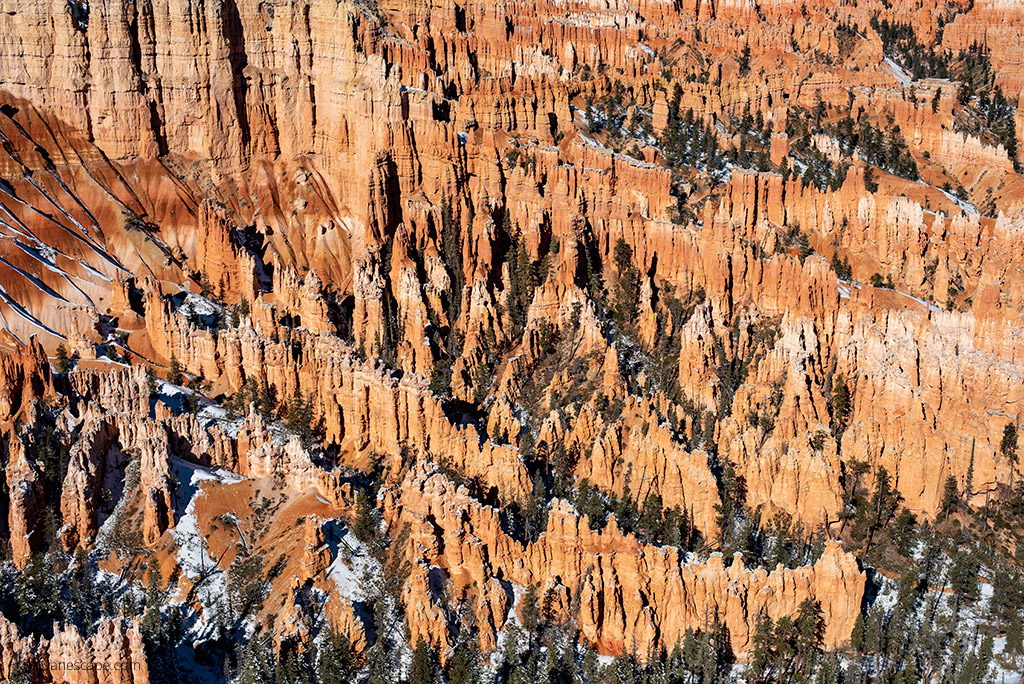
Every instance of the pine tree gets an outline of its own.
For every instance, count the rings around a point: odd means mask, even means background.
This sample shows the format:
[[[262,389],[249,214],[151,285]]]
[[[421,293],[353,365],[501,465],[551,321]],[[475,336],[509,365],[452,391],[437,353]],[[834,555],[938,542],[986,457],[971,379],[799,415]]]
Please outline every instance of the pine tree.
[[[995,619],[998,628],[1005,628],[1008,635],[1013,629],[1015,624],[1019,625],[1024,617],[1019,612],[1020,606],[1024,606],[1024,577],[1017,571],[1004,567],[998,567],[995,572],[992,584],[993,592],[989,605],[992,615]]]
[[[836,425],[836,431],[841,434],[846,428],[846,421],[850,416],[851,404],[850,389],[846,383],[846,379],[842,375],[838,375],[833,383],[833,395],[831,395],[831,409],[833,409],[833,420]]]
[[[865,166],[863,177],[866,191],[870,193],[874,193],[878,191],[879,185],[875,179],[875,173],[874,168],[870,166]]]
[[[276,407],[275,388],[268,384],[266,377],[262,377],[259,386],[255,399],[257,411],[265,417],[270,417]]]
[[[481,671],[480,667],[481,657],[479,650],[475,644],[460,644],[455,650],[448,664],[448,684],[478,684],[481,680]]]
[[[356,658],[351,646],[350,640],[347,636],[336,631],[332,625],[328,625],[323,644],[318,650],[317,665],[317,678],[321,684],[345,684],[351,681],[357,667]]]
[[[250,553],[241,542],[238,546],[238,553],[229,570],[228,595],[228,603],[233,614],[239,619],[243,619],[256,610],[262,604],[266,588],[266,578],[264,574],[264,562],[261,553]]]
[[[1017,451],[1018,431],[1015,423],[1011,422],[1006,424],[1004,428],[1000,446],[1000,452],[1012,462],[1016,463]]]
[[[50,559],[42,554],[36,553],[17,577],[14,597],[22,623],[33,633],[39,633],[50,627],[55,620],[59,620],[62,614],[58,580]]]
[[[588,649],[579,668],[579,679],[585,682],[594,682],[598,681],[601,666],[595,651],[591,649]]]
[[[526,592],[522,599],[521,617],[523,626],[526,629],[531,648],[537,630],[541,621],[541,616],[538,598],[538,588],[536,584],[532,584],[527,587]]]
[[[772,664],[774,636],[774,621],[768,615],[760,615],[757,621],[753,638],[753,645],[748,666],[748,674],[754,681],[761,682],[768,681]]]
[[[837,253],[833,255],[831,265],[836,274],[838,279],[843,280],[852,280],[852,270],[847,260]]]
[[[621,236],[617,241],[613,253],[613,258],[619,274],[619,280],[616,288],[614,308],[617,321],[624,326],[632,322],[635,314],[637,297],[639,293],[637,272],[633,264],[633,251]]]
[[[66,346],[61,342],[56,349],[57,368],[60,373],[67,373],[71,368],[71,363]]]
[[[801,177],[801,183],[803,187],[817,186],[818,180],[818,176],[814,166],[809,164]]]
[[[25,662],[18,658],[14,658],[10,663],[6,678],[4,681],[8,684],[34,684],[34,679],[32,675],[32,668]]]
[[[593,95],[588,93],[588,94],[585,98],[585,107],[587,122],[591,133],[599,133],[602,129],[602,124],[597,112],[599,111],[595,106]]]
[[[660,543],[664,535],[664,524],[662,514],[662,502],[661,497],[655,494],[649,494],[641,507],[637,521],[637,528],[642,534],[647,543]]]
[[[545,478],[539,473],[533,477],[533,488],[524,511],[526,541],[531,543],[537,540],[546,527],[547,523],[548,505],[547,489],[545,483]]]
[[[141,631],[146,643],[161,644],[164,638],[163,622],[161,612],[163,602],[162,579],[158,564],[155,558],[151,558],[148,565],[146,595]]]
[[[865,644],[865,621],[863,613],[858,613],[851,635],[851,647],[854,651],[863,652]]]
[[[377,525],[373,506],[368,496],[364,492],[360,491],[356,494],[355,518],[352,524],[352,531],[359,540],[365,544],[373,541],[376,535]]]
[[[272,652],[266,643],[266,638],[258,634],[246,643],[245,648],[240,658],[240,663],[236,680],[236,684],[264,684],[276,679],[276,666],[274,657]]]
[[[182,385],[184,380],[181,363],[180,363],[174,354],[172,354],[169,366],[169,371],[167,377],[168,382],[175,385]]]
[[[450,278],[448,318],[453,327],[460,314],[463,283],[462,242],[461,228],[458,221],[453,215],[452,209],[447,197],[443,197],[441,207],[441,242],[443,258]]]
[[[955,555],[949,573],[949,581],[957,600],[957,605],[962,602],[969,605],[977,601],[980,595],[980,589],[978,577],[979,567],[979,562],[974,553],[969,551],[962,551]]]
[[[796,652],[800,662],[800,671],[805,674],[812,671],[822,650],[824,634],[824,620],[820,604],[809,598],[800,604],[795,622],[796,637],[795,642]]]
[[[513,337],[521,335],[526,323],[527,311],[533,299],[534,285],[532,281],[532,271],[530,259],[524,242],[521,238],[517,229],[512,229],[508,212],[506,209],[504,221],[505,230],[511,241],[511,245],[507,257],[509,280],[509,285],[507,295],[507,305],[514,328]]]
[[[475,401],[479,403],[483,402],[486,398],[489,391],[492,380],[492,369],[489,362],[482,358],[477,364],[474,370],[473,376],[474,396]]]
[[[71,617],[84,636],[91,636],[94,630],[93,625],[94,620],[100,616],[100,601],[96,587],[93,571],[88,554],[84,548],[80,547],[75,552],[74,563],[70,574],[68,607],[71,613]]]
[[[870,550],[873,539],[876,532],[886,526],[894,517],[902,499],[902,495],[892,486],[889,474],[883,466],[879,466],[876,471],[875,486],[868,508],[871,516],[866,550]]]
[[[199,283],[202,295],[207,296],[213,292],[213,287],[206,271],[202,270],[200,274]]]
[[[432,684],[433,676],[433,666],[430,649],[427,643],[421,635],[418,639],[410,667],[409,684]]]
[[[956,480],[951,474],[945,480],[940,510],[942,517],[947,517],[955,511],[959,502],[959,494]]]
[[[1018,615],[1015,619],[1008,623],[1006,630],[1006,639],[1004,652],[1012,658],[1012,662],[1016,665],[1020,660],[1021,655],[1024,654],[1024,618]]]
[[[309,395],[305,395],[300,391],[289,400],[285,409],[285,418],[290,426],[307,446],[312,442],[316,432],[315,419],[312,399]]]
[[[312,684],[304,654],[300,654],[295,648],[289,650],[278,665],[276,675],[276,681],[282,684]]]

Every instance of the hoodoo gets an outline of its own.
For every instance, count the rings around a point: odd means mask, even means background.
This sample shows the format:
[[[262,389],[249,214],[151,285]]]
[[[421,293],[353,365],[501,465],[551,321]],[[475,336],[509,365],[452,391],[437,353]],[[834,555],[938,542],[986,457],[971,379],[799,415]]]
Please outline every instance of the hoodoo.
[[[1016,682],[1024,661],[1024,489],[1019,432],[1024,410],[1024,3],[1007,0],[653,0],[498,2],[483,0],[0,0],[0,680],[22,683],[502,684],[528,682]]]

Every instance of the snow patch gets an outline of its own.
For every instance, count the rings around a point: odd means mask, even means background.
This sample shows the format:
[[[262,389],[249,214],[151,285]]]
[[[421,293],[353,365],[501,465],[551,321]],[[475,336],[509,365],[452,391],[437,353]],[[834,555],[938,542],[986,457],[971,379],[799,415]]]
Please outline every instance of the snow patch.
[[[326,541],[335,559],[327,569],[327,576],[337,585],[339,595],[353,604],[364,600],[366,596],[362,581],[368,573],[379,575],[380,569],[377,561],[368,555],[364,545],[348,530],[335,521],[329,521],[324,529]]]
[[[181,486],[176,495],[176,511],[182,501],[187,501],[172,533],[177,546],[176,558],[183,572],[194,584],[193,591],[203,608],[201,615],[195,623],[190,626],[190,631],[197,637],[209,637],[216,628],[216,614],[227,593],[227,578],[225,573],[210,555],[206,545],[206,541],[199,528],[195,512],[196,501],[205,494],[200,484],[207,482],[233,483],[241,480],[240,476],[222,469],[210,469],[175,459],[172,463],[173,471]]]
[[[889,58],[885,58],[884,63],[897,81],[904,87],[911,85],[912,81],[912,77],[901,67]]]
[[[959,207],[966,213],[974,215],[980,215],[980,214],[976,207],[971,203],[961,199],[960,198],[945,190],[940,188],[940,190],[946,197],[948,199]]]

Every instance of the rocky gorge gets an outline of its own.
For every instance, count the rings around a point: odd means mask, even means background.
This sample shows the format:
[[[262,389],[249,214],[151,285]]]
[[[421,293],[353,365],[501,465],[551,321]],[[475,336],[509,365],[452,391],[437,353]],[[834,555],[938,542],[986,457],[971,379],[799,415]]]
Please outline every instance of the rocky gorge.
[[[180,0],[0,0],[0,582],[0,675],[12,681],[640,681],[660,667],[686,681],[962,681],[983,681],[1020,663],[1024,510],[1016,440],[1024,409],[1024,184],[1017,144],[1024,129],[1024,8],[1004,0],[862,0],[813,4],[790,0],[536,2]],[[1001,602],[983,667],[984,639],[960,622]],[[867,643],[883,623],[922,639],[906,649]]]

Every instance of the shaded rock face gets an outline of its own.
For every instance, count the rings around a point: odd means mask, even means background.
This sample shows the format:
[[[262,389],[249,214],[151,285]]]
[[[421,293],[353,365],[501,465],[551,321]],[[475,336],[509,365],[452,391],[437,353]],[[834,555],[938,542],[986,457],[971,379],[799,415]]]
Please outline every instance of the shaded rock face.
[[[304,612],[314,596],[331,622],[360,652],[376,638],[358,594],[337,578],[355,574],[333,527],[356,517],[362,477],[380,480],[379,512],[411,568],[397,593],[412,638],[448,648],[456,638],[438,586],[471,605],[482,649],[496,650],[524,588],[536,584],[546,606],[601,655],[669,649],[713,615],[727,626],[733,651],[748,653],[759,617],[792,615],[806,598],[820,603],[829,648],[848,642],[864,593],[865,577],[855,558],[831,540],[813,566],[771,569],[717,556],[727,466],[743,484],[740,504],[767,520],[778,514],[825,535],[842,535],[850,466],[884,467],[910,512],[934,519],[950,477],[968,503],[1005,495],[1021,475],[1004,431],[1023,419],[1024,187],[1011,140],[972,122],[950,81],[903,72],[871,20],[877,14],[956,54],[982,46],[1007,103],[1024,102],[1023,11],[1014,1],[924,2],[915,11],[856,1],[834,10],[789,2],[485,3],[308,1],[90,2],[0,0],[0,464],[0,532],[18,568],[57,546],[131,568],[111,547],[155,555],[177,607],[193,616],[210,614],[180,541],[202,536],[230,577],[238,543],[284,561],[266,591],[281,615],[273,636],[278,647],[313,638]],[[144,662],[137,628],[106,619],[91,638],[63,626],[46,644],[0,621],[1,665],[34,648],[47,657]],[[614,517],[598,532],[571,502],[584,486],[602,500],[677,509],[704,544],[695,555],[621,531]],[[875,126],[916,165],[913,174],[839,139],[847,116],[851,127]],[[525,510],[539,498],[548,517],[531,541],[506,529],[501,512]],[[225,540],[223,518],[236,504],[264,526]],[[668,141],[684,115],[701,137],[678,161]],[[710,148],[731,161],[717,169],[698,157]],[[837,414],[838,384],[848,388],[849,408]],[[826,180],[807,175],[808,159],[829,172]],[[821,131],[798,129],[820,109]],[[239,478],[212,484],[207,483],[220,468]],[[1006,125],[1024,132],[1020,107]],[[764,158],[742,160],[749,142]]]

